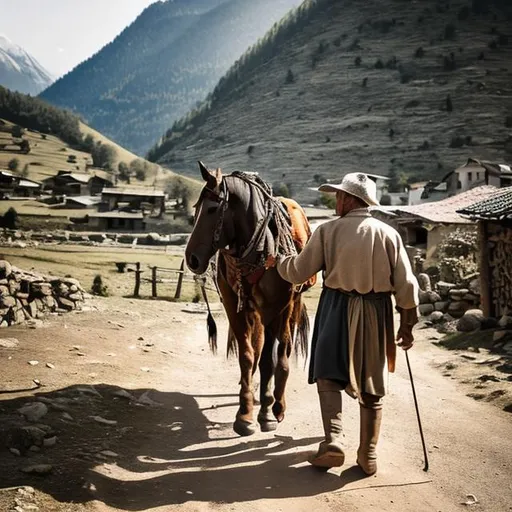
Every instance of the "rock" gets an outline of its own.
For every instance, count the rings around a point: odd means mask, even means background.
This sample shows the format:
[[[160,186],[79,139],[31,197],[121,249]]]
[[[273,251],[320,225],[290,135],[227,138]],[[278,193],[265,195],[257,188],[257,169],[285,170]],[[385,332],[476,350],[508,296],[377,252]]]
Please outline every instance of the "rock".
[[[68,296],[68,299],[75,302],[79,302],[83,301],[83,296],[81,292],[75,292],[77,293],[73,293]]]
[[[55,367],[56,366],[51,363],[46,363],[46,367],[50,369],[54,369]]]
[[[74,388],[73,391],[78,393],[83,394],[94,396],[99,398],[103,398],[101,394],[92,386],[80,386]]]
[[[6,308],[11,308],[16,306],[16,299],[13,297],[9,295],[5,296],[0,297],[0,305]]]
[[[489,329],[493,329],[497,327],[498,327],[498,320],[495,318],[491,317],[487,317],[482,320],[482,322],[481,329],[484,330]]]
[[[498,323],[499,327],[506,329],[508,328],[512,328],[512,318],[511,316],[503,315],[500,319]]]
[[[432,290],[430,277],[428,274],[424,273],[420,273],[417,277],[420,288],[422,290],[426,292],[430,292]]]
[[[115,420],[109,420],[104,418],[100,416],[90,416],[93,420],[101,424],[108,425],[117,425],[118,422]]]
[[[14,348],[18,346],[19,342],[19,340],[15,338],[3,338],[5,339],[0,339],[0,347],[5,348]]]
[[[104,450],[100,452],[100,454],[106,457],[118,457],[119,455],[115,452],[108,450]]]
[[[113,396],[121,398],[123,398],[134,401],[136,400],[134,396],[124,389],[118,389],[120,390],[116,390],[113,394]]]
[[[444,320],[444,316],[442,312],[440,311],[433,311],[428,318],[428,321],[432,322],[433,324],[437,324],[443,322]]]
[[[508,354],[512,354],[512,341],[508,341],[502,348],[502,350]]]
[[[462,300],[478,304],[480,303],[480,297],[479,295],[475,295],[471,293],[468,293],[462,297]]]
[[[46,447],[51,447],[55,445],[57,441],[57,436],[52,436],[50,437],[45,437],[43,441],[43,445]]]
[[[36,426],[26,426],[20,428],[27,433],[30,438],[32,445],[41,446],[43,443],[46,434],[45,430]]]
[[[445,297],[449,295],[450,290],[456,288],[456,285],[442,281],[437,282],[437,288],[439,292],[439,294],[443,297]]]
[[[39,364],[39,361],[35,360],[32,360],[28,361],[28,364],[32,366],[35,366]]]
[[[429,292],[423,291],[424,290],[419,290],[419,303],[422,304],[429,304],[431,303],[430,296]]]
[[[479,296],[481,293],[481,286],[480,279],[478,278],[474,279],[469,283],[469,288],[470,292],[474,294]]]
[[[431,314],[434,310],[434,306],[431,304],[420,304],[418,308],[420,315],[425,316],[427,316]]]
[[[11,448],[13,447],[9,448],[9,451],[14,455],[20,457],[21,455],[21,451],[16,448]]]
[[[496,342],[500,340],[509,334],[507,331],[497,331],[493,333],[493,342]]]
[[[48,474],[53,471],[53,466],[49,464],[35,464],[37,465],[32,465],[21,468],[21,471],[28,474],[35,474],[44,475]]]
[[[67,421],[74,421],[74,418],[67,412],[63,412],[61,418]]]
[[[160,403],[155,401],[149,397],[149,390],[141,395],[137,401],[137,403],[150,406],[157,407],[163,405]]]
[[[48,407],[44,403],[38,402],[31,402],[18,409],[18,412],[22,414],[29,422],[37,422],[48,413]]]
[[[75,305],[73,301],[65,298],[63,297],[59,297],[58,296],[57,301],[60,307],[65,310],[71,310],[75,308]]]
[[[439,301],[434,303],[434,307],[435,311],[439,311],[444,312],[448,309],[449,303],[448,301]]]
[[[464,314],[459,320],[457,324],[457,330],[461,332],[471,332],[480,329],[482,321],[484,318],[482,310],[474,309],[476,310],[467,310]]]
[[[454,322],[455,320],[455,318],[448,313],[445,313],[443,316],[445,322]]]

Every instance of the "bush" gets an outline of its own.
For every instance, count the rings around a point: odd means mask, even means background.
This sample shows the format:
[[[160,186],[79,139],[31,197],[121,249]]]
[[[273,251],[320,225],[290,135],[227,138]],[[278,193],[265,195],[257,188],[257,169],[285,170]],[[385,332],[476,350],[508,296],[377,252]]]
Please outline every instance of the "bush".
[[[464,137],[456,135],[452,137],[449,147],[452,148],[460,148],[464,146],[466,142],[466,137]]]
[[[12,128],[11,133],[14,138],[21,138],[23,135],[25,131],[22,127],[18,125],[14,125]]]
[[[357,56],[354,61],[355,66],[358,67],[361,65],[362,60],[360,56]]]
[[[91,293],[94,295],[103,297],[107,297],[109,294],[107,285],[103,284],[102,276],[97,274],[94,278],[93,283],[91,289]]]
[[[468,231],[460,229],[456,229],[443,237],[436,250],[436,257],[439,263],[440,279],[447,282],[458,284],[462,282],[469,276],[474,276],[479,270],[478,259],[479,249],[478,236],[475,231]]]
[[[288,71],[286,77],[286,81],[285,79],[286,84],[290,84],[295,82],[295,78],[293,73],[291,69],[288,69]]]
[[[17,158],[12,158],[8,163],[8,169],[13,172],[15,172],[18,170],[20,163],[19,159]]]
[[[455,57],[453,53],[451,53],[449,57],[444,55],[443,60],[443,70],[446,71],[454,71],[456,68],[456,64]]]
[[[506,117],[505,122],[505,126],[508,128],[512,128],[512,115],[510,115]]]
[[[375,69],[383,69],[384,67],[384,65],[381,59],[378,59],[375,64],[375,66],[374,64]]]
[[[10,207],[5,214],[1,218],[1,223],[3,228],[12,229],[16,229],[18,219],[18,215],[16,210],[12,207]]]

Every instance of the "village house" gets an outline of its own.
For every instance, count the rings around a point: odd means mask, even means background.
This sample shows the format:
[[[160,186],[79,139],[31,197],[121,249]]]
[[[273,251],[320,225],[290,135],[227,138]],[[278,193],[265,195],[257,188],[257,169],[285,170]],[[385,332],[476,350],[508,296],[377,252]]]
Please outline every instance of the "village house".
[[[495,186],[485,185],[468,190],[463,193],[439,201],[407,206],[388,206],[372,207],[371,214],[396,228],[402,236],[404,243],[412,249],[417,249],[423,252],[427,263],[435,262],[437,246],[444,236],[456,228],[467,230],[476,230],[476,224],[471,220],[460,216],[457,211],[466,207],[480,200],[486,199],[499,190]]]
[[[41,183],[28,179],[7,170],[0,170],[0,197],[6,198],[19,197],[36,197],[41,193],[42,185]]]
[[[105,232],[109,231],[122,232],[144,232],[146,228],[143,212],[141,212],[107,211],[109,212],[99,212],[88,214],[88,222],[84,226],[89,230],[100,231]]]
[[[51,192],[54,196],[58,195],[71,196],[83,196],[100,194],[104,188],[113,186],[113,179],[106,173],[101,173],[104,175],[73,172],[72,171],[60,170],[57,174],[43,180],[43,190]]]
[[[512,314],[512,187],[497,192],[482,200],[458,209],[459,214],[472,221],[478,221],[480,248],[480,262],[481,304],[485,316],[499,317]]]
[[[148,188],[129,188],[113,187],[115,188],[104,189],[101,194],[102,200],[102,208],[108,211],[119,210],[139,210],[154,216],[161,216],[165,211],[165,193],[161,190],[152,190]]]

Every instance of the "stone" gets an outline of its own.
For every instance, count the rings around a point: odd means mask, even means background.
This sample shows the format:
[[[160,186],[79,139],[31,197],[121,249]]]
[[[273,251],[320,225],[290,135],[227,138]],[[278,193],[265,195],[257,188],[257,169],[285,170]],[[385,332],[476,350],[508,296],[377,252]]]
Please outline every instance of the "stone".
[[[459,320],[457,324],[457,330],[461,332],[470,332],[475,331],[480,329],[483,318],[484,320],[483,311],[476,309],[472,310],[467,310],[464,314]]]
[[[45,437],[43,440],[43,445],[46,447],[50,447],[55,446],[55,445],[57,441],[57,436],[53,436],[49,437]]]
[[[4,260],[0,260],[0,278],[4,279],[5,278],[9,276],[12,272],[12,267],[10,263],[8,261]]]
[[[440,311],[433,311],[428,318],[428,321],[432,322],[434,324],[440,323],[444,321],[444,316],[442,312]]]
[[[58,301],[60,307],[65,310],[70,310],[74,309],[75,305],[73,301],[65,298],[63,297],[58,297],[57,301]]]
[[[100,452],[100,454],[106,457],[117,457],[119,456],[117,453],[110,450],[104,450]]]
[[[444,312],[448,309],[449,303],[448,301],[439,301],[434,303],[434,307],[435,311],[439,311]]]
[[[93,420],[101,424],[108,425],[117,425],[118,422],[115,420],[109,420],[104,418],[100,416],[90,416]]]
[[[512,354],[512,341],[508,341],[502,348],[502,350],[508,354]]]
[[[15,338],[2,338],[4,339],[0,339],[0,347],[5,348],[16,348],[19,344],[19,340]]]
[[[493,334],[493,342],[496,342],[500,340],[509,334],[507,331],[495,331]]]
[[[21,453],[19,449],[11,447],[9,450],[13,455],[20,457],[21,455]]]
[[[113,396],[130,400],[135,401],[135,397],[127,391],[124,389],[120,389],[113,392]]]
[[[432,290],[430,277],[428,274],[424,273],[420,273],[417,277],[420,288],[422,290],[426,292],[430,292]]]
[[[489,329],[493,329],[498,327],[498,320],[495,318],[491,317],[487,317],[482,320],[481,330],[482,329],[484,330]]]
[[[479,278],[478,278],[471,280],[469,284],[469,288],[470,292],[476,295],[480,295],[481,293],[481,283]]]
[[[44,403],[38,402],[31,402],[18,409],[18,412],[22,414],[26,419],[28,421],[33,423],[37,422],[48,413],[48,407]]]
[[[39,364],[39,361],[35,360],[32,360],[28,361],[28,364],[32,366],[35,366]]]
[[[450,290],[456,288],[456,284],[448,283],[443,281],[439,281],[437,284],[437,288],[441,296],[444,297],[448,296]]]
[[[53,471],[53,466],[49,464],[37,464],[33,465],[27,466],[21,469],[22,472],[30,474],[35,474],[44,475],[48,474]]]
[[[46,365],[46,367],[50,369],[54,369],[55,367],[55,365],[51,363],[47,362]]]
[[[498,323],[499,327],[506,329],[508,328],[512,328],[512,318],[511,316],[503,315],[500,319]]]
[[[430,296],[429,292],[427,292],[423,290],[420,289],[419,292],[419,303],[422,304],[429,304],[431,303]]]
[[[449,313],[445,313],[443,316],[445,322],[454,322],[455,320],[455,318],[451,315]]]
[[[81,292],[77,292],[77,293],[70,294],[68,295],[68,299],[75,302],[79,302],[83,301],[83,296]]]
[[[462,297],[462,300],[474,303],[479,303],[480,301],[480,297],[479,295],[475,295],[471,293],[468,293]]]
[[[16,299],[13,297],[9,295],[5,295],[7,296],[2,296],[0,299],[0,303],[3,307],[10,308],[15,307],[16,305]]]

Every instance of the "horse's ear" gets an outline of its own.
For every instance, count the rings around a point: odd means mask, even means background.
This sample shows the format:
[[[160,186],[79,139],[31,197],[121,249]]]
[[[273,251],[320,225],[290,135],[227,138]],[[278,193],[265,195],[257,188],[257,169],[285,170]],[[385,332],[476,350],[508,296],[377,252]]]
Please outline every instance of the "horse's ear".
[[[198,161],[199,169],[200,167],[201,174],[205,182],[206,181],[207,182],[211,180],[212,176],[212,174],[206,166],[200,161]]]

